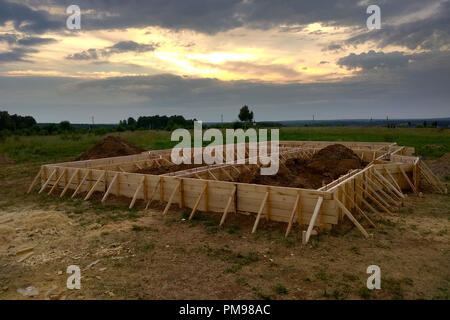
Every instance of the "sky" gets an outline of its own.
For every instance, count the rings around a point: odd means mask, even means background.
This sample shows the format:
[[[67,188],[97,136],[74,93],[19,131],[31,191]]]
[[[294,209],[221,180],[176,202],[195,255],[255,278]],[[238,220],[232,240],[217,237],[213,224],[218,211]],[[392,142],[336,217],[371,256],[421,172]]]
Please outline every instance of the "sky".
[[[248,105],[254,112],[256,121],[322,119],[414,118],[450,117],[450,1],[438,0],[313,0],[176,0],[116,1],[0,0],[0,110],[34,117],[39,122],[55,122],[90,123],[93,116],[96,123],[117,123],[122,119],[147,115],[180,115],[206,121],[235,121],[241,106]],[[366,12],[368,5],[378,5],[381,13],[381,29],[368,30],[366,21],[371,14]],[[67,29],[67,6],[79,5],[81,30]]]

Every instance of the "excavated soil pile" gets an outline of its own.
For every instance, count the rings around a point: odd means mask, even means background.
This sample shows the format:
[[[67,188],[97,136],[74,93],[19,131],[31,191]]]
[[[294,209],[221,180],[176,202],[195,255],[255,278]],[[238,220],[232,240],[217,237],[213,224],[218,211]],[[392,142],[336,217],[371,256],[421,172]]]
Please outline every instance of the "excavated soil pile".
[[[426,160],[425,162],[430,168],[434,174],[440,178],[450,177],[450,153],[446,153],[441,157],[435,160]]]
[[[83,153],[75,159],[75,161],[82,160],[86,160],[103,158],[120,156],[124,156],[136,154],[146,151],[145,150],[123,139],[118,136],[107,136],[96,144],[90,149]]]
[[[277,174],[272,176],[261,176],[258,168],[253,168],[242,173],[239,178],[239,182],[302,188],[315,189],[320,188],[322,185],[327,184],[345,174],[350,170],[363,168],[366,165],[361,160],[351,149],[339,144],[334,144],[322,149],[318,152],[310,159],[301,159],[297,158],[289,159],[285,162],[285,167],[281,166]]]
[[[156,164],[153,164],[153,165],[134,172],[138,173],[147,174],[160,175],[164,174],[178,171],[185,170],[202,166],[206,166],[203,164],[184,164],[176,165],[162,164],[159,168]]]
[[[10,159],[10,158],[3,154],[0,154],[0,165],[7,164],[13,164],[14,162],[14,161]]]

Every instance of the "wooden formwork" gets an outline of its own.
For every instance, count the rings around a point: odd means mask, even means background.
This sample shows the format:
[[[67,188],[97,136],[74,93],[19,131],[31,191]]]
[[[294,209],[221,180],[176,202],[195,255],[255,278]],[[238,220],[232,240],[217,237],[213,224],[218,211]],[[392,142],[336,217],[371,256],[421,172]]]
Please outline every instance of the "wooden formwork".
[[[102,203],[110,196],[121,196],[131,199],[129,207],[135,206],[137,200],[144,200],[147,208],[155,201],[167,203],[162,214],[166,214],[171,205],[176,204],[181,208],[191,208],[190,220],[199,211],[222,212],[221,225],[225,222],[229,212],[252,214],[256,217],[252,231],[256,231],[261,218],[274,221],[287,223],[286,237],[294,224],[307,226],[307,230],[303,231],[303,242],[307,243],[312,233],[313,228],[328,229],[342,221],[346,217],[352,221],[365,237],[369,235],[358,219],[365,219],[369,225],[376,226],[369,215],[391,215],[401,204],[405,196],[403,192],[411,190],[417,194],[422,180],[432,185],[438,192],[447,192],[446,189],[419,158],[412,156],[414,148],[398,146],[394,143],[338,142],[350,148],[363,160],[370,163],[363,169],[354,170],[318,190],[240,183],[236,181],[237,176],[251,166],[262,166],[257,162],[250,163],[250,147],[247,143],[248,151],[240,155],[236,152],[233,161],[219,165],[204,166],[162,175],[144,174],[129,172],[153,165],[161,165],[165,162],[170,163],[171,150],[147,151],[137,155],[82,161],[43,165],[29,188],[28,193],[40,182],[39,194],[45,191],[49,194],[59,192],[60,197],[67,196],[74,197],[83,196],[86,201],[96,192],[102,194]],[[294,157],[310,158],[320,149],[336,142],[280,141],[279,159],[281,166],[288,159]]]

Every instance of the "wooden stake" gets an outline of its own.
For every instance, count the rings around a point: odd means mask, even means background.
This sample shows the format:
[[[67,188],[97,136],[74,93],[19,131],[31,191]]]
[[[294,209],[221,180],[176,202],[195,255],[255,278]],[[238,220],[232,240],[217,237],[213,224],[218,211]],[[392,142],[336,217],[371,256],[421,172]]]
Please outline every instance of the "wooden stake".
[[[163,215],[165,215],[168,211],[178,190],[179,189],[181,184],[181,180],[180,179],[171,194],[167,204],[163,212]]]
[[[42,175],[43,167],[41,166],[39,171],[33,180],[29,187],[27,191],[27,194],[29,194],[32,190],[36,184],[38,180],[41,176]]]
[[[337,199],[335,199],[335,200],[337,204],[343,211],[347,216],[355,225],[361,232],[366,238],[368,238],[370,237],[368,233],[366,231],[353,216],[347,208]]]
[[[226,218],[230,207],[237,189],[236,185],[235,185],[229,197],[225,208],[219,225],[222,226],[225,221]]]
[[[63,190],[60,195],[61,199],[63,197],[69,188],[71,184],[75,178],[78,174],[80,170],[79,168],[77,169],[76,169],[74,173],[71,177]]]
[[[364,212],[354,201],[351,197],[344,192],[344,195],[349,198],[352,203],[354,206],[363,216],[375,229],[376,227],[376,226],[372,221]]]
[[[105,176],[106,172],[105,170],[99,177],[94,184],[84,199],[84,200],[88,200],[91,196],[95,190],[97,186]]]
[[[267,191],[262,201],[258,212],[256,218],[252,231],[252,233],[255,233],[258,225],[259,223],[260,217],[264,208],[269,195],[269,191]]]
[[[54,184],[48,193],[49,196],[59,184],[62,178],[62,177],[67,175],[67,168],[65,168]]]
[[[80,183],[75,190],[71,197],[73,199],[79,191],[86,180],[91,170],[87,170],[86,174],[85,174]]]
[[[191,220],[194,216],[196,212],[201,200],[203,196],[206,192],[208,186],[208,182],[206,181],[205,180],[205,184],[200,194],[197,199],[189,217],[189,220]]]
[[[57,169],[55,168],[48,178],[47,180],[41,188],[38,193],[42,193],[45,188],[46,188],[50,181],[56,173],[57,171]]]
[[[294,203],[294,206],[292,210],[287,228],[285,233],[285,237],[286,239],[291,230],[294,220],[296,213],[298,213],[297,209],[299,205],[300,199],[300,193],[298,193]]]
[[[119,173],[116,173],[111,181],[111,182],[101,201],[103,203],[105,202],[108,196],[112,189],[114,184],[116,181],[118,177]]]
[[[303,244],[306,244],[308,242],[310,237],[318,215],[323,202],[323,198],[321,195],[318,199],[314,209],[313,215],[311,217],[310,222],[308,228],[306,232],[304,231],[302,240]]]
[[[143,176],[140,181],[136,189],[132,199],[129,206],[129,209],[131,209],[133,208],[136,201],[138,195],[143,186],[145,180],[145,176]]]
[[[418,195],[418,193],[415,187],[412,183],[402,167],[400,166],[398,166],[399,169],[406,180],[415,194]]]
[[[151,194],[147,202],[145,209],[146,210],[148,209],[150,205],[153,200],[153,198],[156,192],[161,185],[160,182],[162,178],[160,177],[158,182],[155,185],[154,189]]]

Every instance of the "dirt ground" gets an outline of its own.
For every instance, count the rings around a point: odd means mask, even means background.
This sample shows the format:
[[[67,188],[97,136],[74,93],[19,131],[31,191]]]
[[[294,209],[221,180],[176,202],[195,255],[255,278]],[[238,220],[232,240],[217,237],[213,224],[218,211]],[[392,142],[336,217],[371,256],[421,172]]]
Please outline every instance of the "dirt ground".
[[[298,230],[294,229],[288,238],[284,239],[285,224],[268,223],[262,220],[256,234],[249,233],[255,217],[230,214],[223,228],[218,227],[219,214],[200,213],[191,221],[186,221],[189,211],[173,207],[165,217],[161,216],[161,205],[143,212],[143,202],[138,202],[133,210],[127,210],[128,200],[111,198],[102,206],[98,195],[91,201],[81,201],[82,197],[72,200],[54,195],[25,194],[25,190],[38,170],[38,165],[12,165],[0,165],[0,295],[1,299],[178,299],[449,299],[450,262],[450,203],[448,195],[426,194],[422,200],[410,194],[401,210],[393,217],[373,216],[378,228],[372,229],[362,222],[374,238],[367,240],[348,223],[339,228],[312,238],[310,244],[302,246]],[[366,287],[367,267],[374,264],[381,267],[381,290],[370,291]],[[70,265],[81,266],[81,290],[66,289],[66,268]],[[16,289],[33,286],[40,292],[34,297],[23,297]]]
[[[82,160],[86,160],[104,158],[109,157],[124,156],[136,154],[143,152],[145,150],[133,144],[118,136],[107,136],[96,144],[90,149],[82,153],[81,155],[74,159],[75,161]]]
[[[247,171],[242,172],[238,178],[239,182],[290,187],[299,188],[316,189],[321,187],[344,175],[353,169],[360,169],[366,166],[366,163],[361,160],[352,150],[340,144],[333,144],[320,150],[310,159],[292,158],[287,160],[284,166],[280,166],[277,174],[268,176],[261,175],[259,168],[254,167]]]

